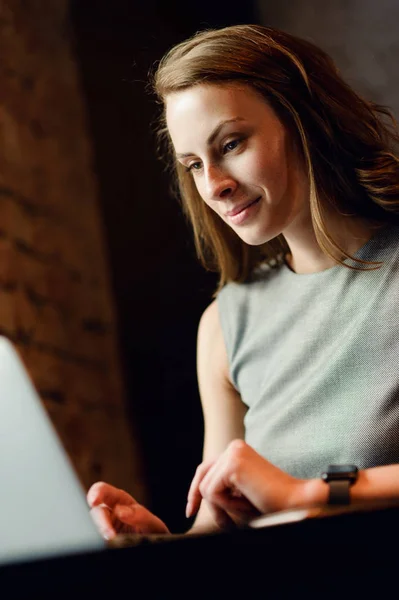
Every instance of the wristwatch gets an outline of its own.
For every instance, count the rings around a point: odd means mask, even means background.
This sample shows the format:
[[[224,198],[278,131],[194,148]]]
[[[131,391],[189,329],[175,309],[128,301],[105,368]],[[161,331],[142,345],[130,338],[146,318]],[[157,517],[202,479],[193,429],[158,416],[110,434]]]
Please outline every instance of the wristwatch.
[[[322,480],[329,484],[329,493],[328,504],[333,505],[341,504],[346,505],[350,504],[350,495],[349,490],[350,486],[354,484],[358,477],[358,466],[347,464],[349,465],[329,465],[327,470],[321,474]]]

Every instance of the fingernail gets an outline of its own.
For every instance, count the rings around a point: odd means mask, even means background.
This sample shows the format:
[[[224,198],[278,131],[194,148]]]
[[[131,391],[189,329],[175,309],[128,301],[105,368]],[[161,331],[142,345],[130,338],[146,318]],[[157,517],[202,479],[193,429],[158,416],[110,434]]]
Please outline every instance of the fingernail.
[[[186,506],[185,515],[186,513],[186,518],[189,518],[191,515],[191,511],[192,509],[191,504],[189,501]]]
[[[115,535],[113,530],[107,530],[103,533],[103,537],[107,540],[109,540],[113,538],[114,536]]]

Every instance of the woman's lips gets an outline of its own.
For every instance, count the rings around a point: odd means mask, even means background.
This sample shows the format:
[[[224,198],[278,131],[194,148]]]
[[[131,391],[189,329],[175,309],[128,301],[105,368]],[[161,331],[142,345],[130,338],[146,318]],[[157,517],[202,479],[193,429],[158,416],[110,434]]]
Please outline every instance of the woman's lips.
[[[243,208],[231,211],[231,213],[226,215],[229,221],[236,225],[240,224],[243,222],[254,212],[258,205],[261,198],[260,197],[255,200],[243,207]]]

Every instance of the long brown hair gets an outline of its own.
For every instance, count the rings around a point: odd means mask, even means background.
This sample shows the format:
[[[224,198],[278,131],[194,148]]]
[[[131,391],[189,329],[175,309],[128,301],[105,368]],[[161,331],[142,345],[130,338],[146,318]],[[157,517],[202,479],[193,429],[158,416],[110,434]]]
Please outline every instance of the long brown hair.
[[[396,151],[399,138],[396,121],[388,108],[362,98],[342,79],[331,57],[314,44],[280,30],[258,25],[238,25],[217,29],[208,29],[175,46],[164,56],[151,76],[150,84],[163,108],[156,125],[160,156],[167,159],[169,168],[174,174],[174,189],[192,226],[197,253],[204,267],[220,273],[218,292],[227,281],[244,282],[260,262],[279,260],[289,249],[282,234],[261,246],[249,246],[200,198],[192,177],[175,158],[165,119],[165,100],[169,94],[203,83],[239,83],[249,85],[264,97],[297,141],[308,170],[312,221],[317,241],[324,252],[344,267],[359,269],[343,262],[346,257],[363,264],[377,264],[355,258],[345,252],[329,234],[323,214],[322,198],[326,198],[342,215],[362,217],[376,223],[399,222],[399,159]],[[384,123],[383,117],[389,117],[390,123]]]

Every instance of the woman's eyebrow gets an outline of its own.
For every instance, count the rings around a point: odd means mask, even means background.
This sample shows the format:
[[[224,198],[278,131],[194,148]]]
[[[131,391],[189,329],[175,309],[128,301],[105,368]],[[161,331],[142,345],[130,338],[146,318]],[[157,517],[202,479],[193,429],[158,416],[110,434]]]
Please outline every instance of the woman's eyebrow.
[[[235,117],[235,118],[223,120],[216,126],[209,136],[207,140],[207,146],[210,146],[214,141],[218,135],[220,131],[226,124],[239,121],[244,121],[245,119],[241,117]],[[186,153],[177,153],[176,156],[178,158],[185,158],[195,155],[191,152]]]

